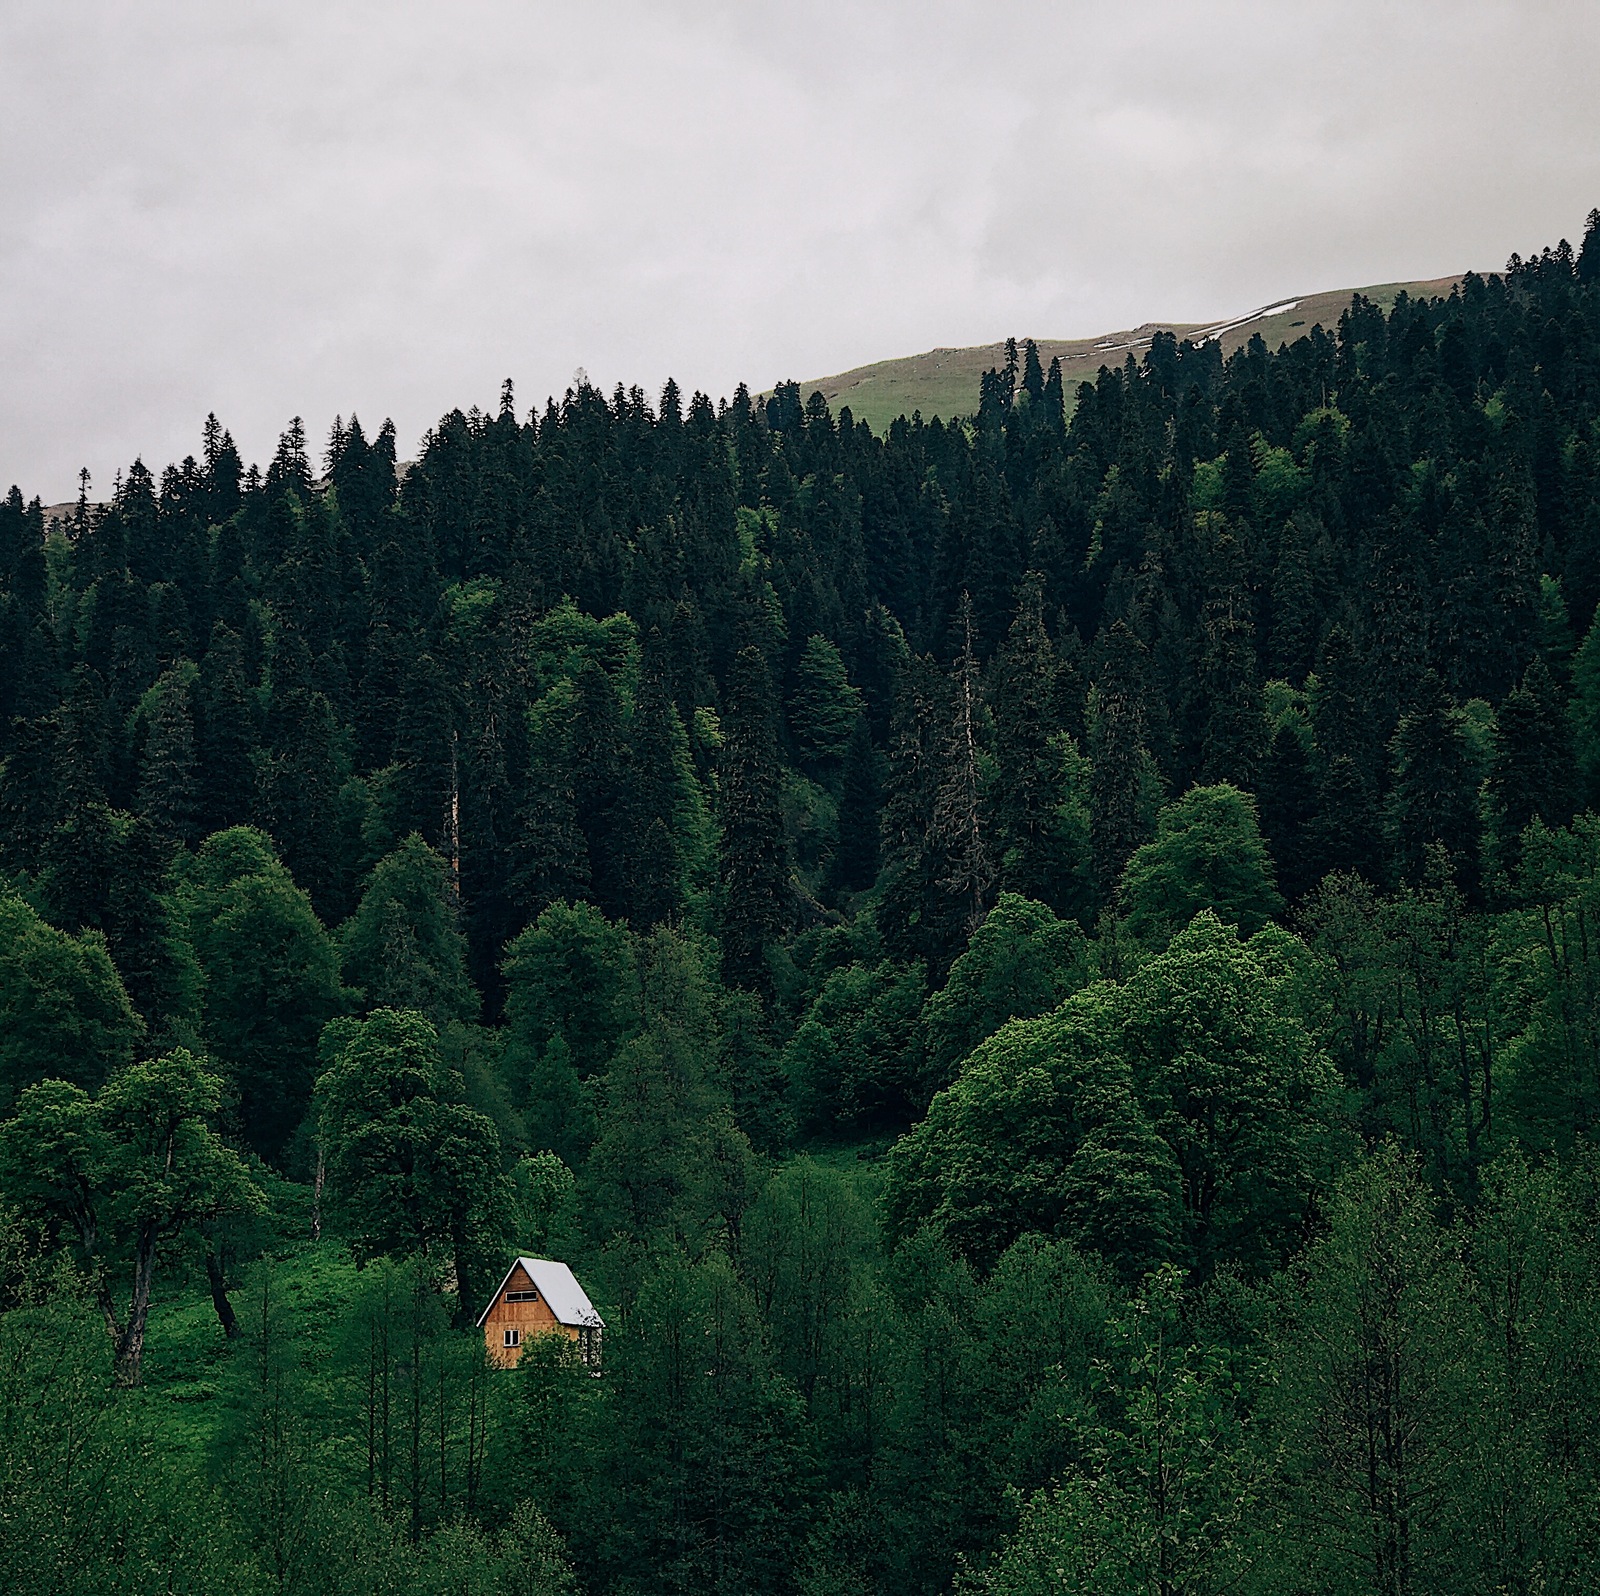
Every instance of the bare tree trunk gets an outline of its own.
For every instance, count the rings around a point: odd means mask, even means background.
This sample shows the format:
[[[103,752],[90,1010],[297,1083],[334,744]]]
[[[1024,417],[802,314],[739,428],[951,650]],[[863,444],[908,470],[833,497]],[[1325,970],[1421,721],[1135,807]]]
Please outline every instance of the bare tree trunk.
[[[314,1242],[320,1240],[321,1226],[321,1203],[325,1177],[325,1154],[320,1134],[317,1146],[317,1157],[313,1185],[313,1199],[311,1211],[311,1238]]]
[[[136,1386],[140,1383],[142,1358],[151,1287],[156,1259],[156,1232],[153,1223],[141,1226],[136,1247],[134,1281],[127,1323],[117,1344],[115,1358],[118,1383],[124,1386]]]
[[[214,1246],[208,1237],[205,1253],[205,1264],[213,1305],[226,1339],[232,1340],[239,1336],[240,1330],[236,1315],[229,1299],[224,1267],[220,1249]]]

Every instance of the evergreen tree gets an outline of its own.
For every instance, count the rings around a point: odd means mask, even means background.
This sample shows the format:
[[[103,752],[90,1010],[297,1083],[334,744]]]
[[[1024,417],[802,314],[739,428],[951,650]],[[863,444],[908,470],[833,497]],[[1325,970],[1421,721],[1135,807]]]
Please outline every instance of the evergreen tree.
[[[1393,741],[1394,779],[1389,799],[1388,820],[1393,869],[1401,880],[1419,884],[1424,877],[1428,848],[1443,847],[1457,883],[1470,895],[1477,890],[1479,864],[1478,781],[1458,710],[1451,705],[1438,676],[1429,671],[1424,677],[1416,703],[1402,718]]]
[[[1317,816],[1317,794],[1304,738],[1291,722],[1285,719],[1275,730],[1259,782],[1261,828],[1283,895],[1293,903],[1315,884],[1318,859],[1311,831]]]
[[[1089,754],[1091,763],[1090,805],[1092,858],[1096,887],[1103,897],[1109,894],[1130,855],[1143,839],[1147,829],[1141,803],[1148,761],[1143,684],[1144,648],[1124,622],[1118,621],[1104,640],[1101,662],[1090,698]]]
[[[477,1017],[477,996],[467,979],[465,939],[459,930],[453,890],[446,861],[413,833],[392,853],[375,866],[356,911],[340,932],[343,975],[350,986],[363,992],[367,1008],[406,1008],[422,1012],[439,1031],[451,1021],[469,1021]]]
[[[803,761],[812,766],[839,761],[845,754],[856,722],[861,713],[862,696],[859,690],[851,686],[838,647],[825,636],[810,636],[795,668],[795,684],[789,705],[788,720]]]
[[[1498,839],[1508,869],[1514,871],[1521,832],[1536,818],[1555,828],[1569,823],[1574,808],[1573,767],[1569,729],[1561,696],[1543,659],[1536,656],[1529,666],[1520,685],[1508,693],[1499,710],[1489,791]]]
[[[957,621],[963,643],[951,676],[949,719],[940,749],[940,767],[932,814],[931,840],[938,870],[937,884],[941,892],[938,919],[946,958],[975,931],[987,912],[997,874],[990,851],[981,793],[980,745],[983,713],[971,607],[964,595]]]
[[[856,717],[844,758],[840,781],[841,791],[838,814],[839,838],[828,865],[829,886],[844,893],[862,892],[871,886],[878,876],[881,855],[880,816],[882,804],[881,758],[873,745],[869,719],[863,714]]]
[[[759,649],[747,646],[737,651],[730,674],[721,765],[721,822],[722,928],[724,969],[730,982],[764,993],[771,991],[765,951],[788,923],[790,887],[786,845],[779,802],[779,776],[772,691],[766,662]]]
[[[146,717],[144,752],[137,797],[137,809],[149,822],[158,837],[170,845],[184,845],[195,841],[199,808],[196,774],[196,745],[188,674],[168,669],[156,683]]]
[[[1069,894],[1069,862],[1062,860],[1055,815],[1061,800],[1059,738],[1059,671],[1055,651],[1043,624],[1041,576],[1033,572],[1024,583],[1008,637],[995,657],[991,698],[996,769],[993,808],[1001,853],[1001,875],[1009,889],[1061,908]]]

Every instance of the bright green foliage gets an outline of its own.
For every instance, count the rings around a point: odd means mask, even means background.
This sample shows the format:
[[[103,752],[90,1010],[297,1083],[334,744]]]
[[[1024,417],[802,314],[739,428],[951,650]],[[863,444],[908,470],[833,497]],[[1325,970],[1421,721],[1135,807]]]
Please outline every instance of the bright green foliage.
[[[929,1222],[980,1265],[994,1261],[1017,1236],[1031,1231],[1064,1236],[1100,1251],[1134,1273],[1171,1252],[1180,1231],[1178,1173],[1169,1149],[1151,1134],[1138,1105],[1121,1041],[1122,1004],[1116,988],[1096,983],[1041,1018],[1011,1022],[973,1052],[955,1083],[933,1099],[924,1122],[895,1145],[886,1202],[891,1222],[902,1237]]]
[[[753,1298],[724,1256],[713,1252],[700,1263],[672,1257],[650,1273],[620,1333],[610,1338],[608,1376],[616,1415],[597,1464],[616,1488],[602,1565],[612,1580],[648,1559],[654,1589],[664,1592],[751,1596],[787,1590],[801,1523],[796,1511],[809,1483],[800,1401],[792,1385],[776,1373]]]
[[[511,1212],[509,1182],[502,1170],[499,1137],[490,1119],[465,1104],[462,1078],[442,1061],[434,1027],[418,1012],[383,1009],[360,1021],[341,1019],[329,1027],[322,1042],[327,1066],[317,1083],[318,1114],[330,1193],[345,1219],[357,1257],[447,1257],[453,1263],[463,1313],[491,1289],[494,1263],[505,1241],[501,1231]]]
[[[0,895],[0,1110],[8,1109],[26,1086],[47,1074],[93,1088],[116,1068],[127,1063],[143,1031],[99,934],[91,931],[75,938],[46,924],[19,896]]]
[[[376,864],[356,912],[339,933],[345,981],[363,993],[367,1007],[405,1007],[423,1011],[439,1029],[451,1021],[470,1021],[476,1017],[477,998],[466,973],[466,942],[458,927],[446,861],[413,832],[394,853]]]
[[[471,1521],[446,1526],[427,1542],[413,1572],[411,1589],[424,1596],[447,1592],[468,1596],[576,1596],[578,1588],[564,1542],[530,1500],[518,1503],[509,1522],[496,1534],[487,1534]]]
[[[1334,1154],[1328,1123],[1331,1071],[1294,1014],[1286,976],[1268,947],[1245,944],[1207,912],[1120,989],[1104,982],[1086,988],[1042,1018],[1011,1022],[973,1053],[955,1083],[933,1100],[926,1120],[895,1147],[887,1204],[900,1234],[930,1222],[979,1263],[995,1257],[1016,1236],[1030,1230],[1068,1236],[1135,1274],[1175,1252],[1205,1270],[1230,1261],[1260,1268],[1293,1243],[1318,1175]]]
[[[220,1105],[221,1084],[192,1054],[181,1051],[121,1069],[93,1098],[70,1083],[51,1079],[31,1086],[20,1097],[15,1115],[0,1127],[0,1191],[24,1213],[48,1226],[74,1253],[112,1339],[118,1376],[125,1384],[138,1384],[158,1252],[201,1223],[260,1207],[261,1198],[238,1155],[225,1146],[211,1125]],[[129,1270],[126,1303],[119,1301],[112,1281],[119,1267]]]
[[[1190,1344],[1182,1319],[1181,1276],[1170,1266],[1154,1273],[1114,1329],[1111,1356],[1101,1370],[1117,1369],[1116,1389],[1100,1395],[1122,1409],[1113,1422],[1091,1420],[1073,1426],[1074,1464],[1054,1486],[1030,1500],[1017,1532],[973,1589],[997,1596],[1043,1596],[1044,1592],[1090,1596],[1144,1596],[1151,1592],[1222,1592],[1239,1588],[1252,1572],[1261,1525],[1265,1465],[1250,1449],[1247,1431],[1233,1412],[1233,1382],[1225,1361],[1216,1351]]]
[[[585,1219],[593,1229],[648,1246],[666,1236],[699,1239],[736,1230],[740,1216],[754,1196],[755,1160],[746,1136],[734,1122],[729,1094],[716,1069],[721,1039],[712,949],[662,926],[640,948],[643,1028],[618,1049],[598,1086],[598,1135],[586,1164]]]
[[[1162,948],[1202,909],[1208,909],[1249,936],[1284,906],[1274,884],[1272,864],[1261,837],[1255,803],[1249,795],[1227,784],[1195,788],[1160,813],[1156,837],[1135,852],[1124,871],[1118,891],[1130,932],[1147,947]]]
[[[1296,1243],[1315,1191],[1345,1149],[1337,1130],[1334,1071],[1298,1016],[1293,967],[1279,957],[1277,933],[1269,928],[1247,943],[1209,912],[1202,912],[1165,952],[1138,970],[1124,989],[1123,1044],[1142,1107],[1179,1170],[1185,1237],[1192,1258],[1204,1268],[1231,1262],[1259,1268],[1279,1258]]]
[[[534,1256],[565,1257],[574,1241],[574,1177],[571,1169],[554,1152],[544,1151],[519,1160],[511,1173],[515,1192],[512,1243],[520,1252]]]
[[[1059,920],[1046,906],[1013,893],[1003,893],[950,971],[944,988],[928,997],[921,1020],[928,1039],[928,1078],[939,1087],[949,1083],[965,1056],[1009,1019],[1033,1017],[1053,1008],[1084,981],[1086,942],[1075,922]]]
[[[926,998],[926,981],[921,965],[902,965],[886,959],[876,965],[854,964],[831,974],[811,1006],[784,1060],[797,1107],[818,1129],[859,1129],[906,1123],[927,1095],[918,1018]]]
[[[1575,1137],[1600,1121],[1600,946],[1594,931],[1600,924],[1600,819],[1585,814],[1567,831],[1553,831],[1535,823],[1526,835],[1519,886],[1541,907],[1505,918],[1502,947],[1521,971],[1521,1004],[1512,1021],[1495,1088],[1505,1130],[1531,1148],[1570,1151]]]
[[[321,1028],[344,1004],[336,948],[304,895],[278,861],[268,837],[243,827],[209,837],[199,850],[180,897],[204,981],[203,1034],[212,1057],[222,1070],[232,1111],[249,1146],[268,1161],[280,1159],[309,1108]]]
[[[582,1080],[603,1071],[618,1046],[637,1027],[639,998],[633,946],[626,927],[609,922],[594,906],[584,903],[558,903],[549,907],[509,945],[503,967],[506,983],[507,1070],[511,1087],[520,1096],[526,1091],[525,1074],[557,1035],[564,1040],[572,1066]]]
[[[1348,1176],[1330,1207],[1327,1234],[1310,1248],[1305,1279],[1292,1306],[1296,1331],[1278,1348],[1280,1431],[1291,1446],[1291,1512],[1300,1529],[1286,1549],[1301,1567],[1294,1584],[1326,1589],[1446,1591],[1474,1587],[1461,1566],[1461,1528],[1435,1506],[1451,1496],[1451,1477],[1462,1458],[1458,1415],[1466,1398],[1458,1352],[1470,1330],[1467,1284],[1454,1241],[1434,1222],[1429,1198],[1411,1162],[1391,1144]]]
[[[837,644],[817,633],[808,639],[795,668],[794,686],[788,706],[789,724],[803,758],[813,764],[843,759],[862,706],[860,691],[851,685]]]

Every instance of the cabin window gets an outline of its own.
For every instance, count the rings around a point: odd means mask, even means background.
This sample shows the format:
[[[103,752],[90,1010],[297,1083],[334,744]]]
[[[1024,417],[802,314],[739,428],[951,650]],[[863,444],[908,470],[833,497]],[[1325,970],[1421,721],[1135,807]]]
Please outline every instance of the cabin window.
[[[507,1291],[504,1295],[504,1302],[529,1302],[538,1300],[537,1290],[531,1290]]]
[[[503,1333],[503,1344],[505,1348],[517,1348],[520,1343],[520,1331],[515,1328],[506,1328]]]

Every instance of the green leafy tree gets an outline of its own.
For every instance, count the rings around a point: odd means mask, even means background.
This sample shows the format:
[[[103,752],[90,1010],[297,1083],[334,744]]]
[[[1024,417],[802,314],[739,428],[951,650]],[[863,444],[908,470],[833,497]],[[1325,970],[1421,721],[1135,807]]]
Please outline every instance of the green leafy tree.
[[[1460,1589],[1462,1529],[1448,1509],[1461,1456],[1462,1370],[1452,1353],[1466,1333],[1466,1283],[1454,1241],[1437,1222],[1414,1163],[1390,1143],[1344,1178],[1329,1208],[1327,1233],[1311,1247],[1285,1334],[1273,1351],[1281,1373],[1275,1391],[1275,1430],[1289,1453],[1285,1583],[1315,1588],[1421,1592]]]
[[[1008,1023],[974,1052],[953,1084],[934,1098],[925,1119],[893,1148],[885,1205],[893,1233],[903,1237],[929,1223],[980,1266],[993,1262],[1023,1232],[1064,1235],[1134,1274],[1173,1251],[1180,1229],[1178,1171],[1169,1151],[1148,1129],[1121,1046],[1121,1008],[1115,988],[1103,983],[1083,989],[1044,1017]]]
[[[929,1040],[929,1077],[935,1085],[949,1084],[964,1057],[1012,1018],[1030,1018],[1050,1010],[1084,982],[1086,942],[1075,922],[1059,920],[1046,906],[1013,893],[1003,893],[952,967],[943,989],[929,996],[921,1017]]]
[[[857,963],[832,972],[811,1005],[784,1061],[795,1105],[813,1128],[835,1131],[908,1123],[926,1099],[927,1089],[919,1017],[927,996],[925,973],[920,965],[901,965],[886,959],[875,964]]]
[[[1130,932],[1143,944],[1162,949],[1201,909],[1209,909],[1250,936],[1284,907],[1274,883],[1272,863],[1260,834],[1255,803],[1249,795],[1225,784],[1211,787],[1197,787],[1160,812],[1155,839],[1139,848],[1128,861],[1118,891]]]
[[[439,1029],[452,1021],[467,1022],[476,1018],[478,1003],[466,972],[466,940],[460,931],[446,861],[413,832],[394,852],[376,864],[355,914],[341,930],[339,939],[345,980],[364,993],[368,1007],[412,1008],[423,1011]]]
[[[1205,1596],[1249,1587],[1258,1557],[1267,1472],[1234,1408],[1232,1371],[1219,1351],[1193,1345],[1185,1334],[1180,1275],[1171,1265],[1153,1274],[1114,1331],[1113,1357],[1101,1368],[1116,1371],[1116,1389],[1103,1394],[1120,1413],[1076,1425],[1077,1460],[1060,1481],[1028,1502],[1018,1530],[971,1588],[997,1596],[1041,1596],[1045,1591],[1113,1596]]]
[[[15,1115],[0,1128],[0,1183],[11,1202],[50,1225],[75,1254],[111,1337],[118,1378],[123,1384],[138,1385],[159,1253],[204,1222],[258,1208],[263,1201],[239,1156],[225,1146],[211,1124],[220,1106],[221,1084],[192,1054],[180,1051],[121,1069],[95,1096],[59,1079],[36,1083],[21,1094]],[[117,1272],[127,1273],[126,1306],[121,1305],[113,1283]]]
[[[605,1573],[615,1581],[644,1568],[657,1591],[747,1596],[788,1589],[801,1523],[798,1508],[809,1481],[801,1404],[792,1386],[774,1371],[764,1328],[748,1292],[724,1256],[714,1251],[700,1263],[670,1256],[650,1273],[620,1334],[610,1339],[607,1378],[617,1395],[615,1422],[609,1428],[600,1466],[611,1482]]]
[[[268,837],[247,828],[236,828],[210,837],[199,849],[180,895],[196,957],[204,979],[202,1030],[211,1056],[221,1068],[232,1107],[248,1146],[269,1161],[281,1159],[310,1106],[321,1028],[344,1004],[336,948],[309,903],[277,858]]]
[[[507,988],[505,1068],[510,1086],[518,1101],[525,1100],[530,1073],[558,1036],[566,1049],[566,1060],[581,1081],[603,1072],[617,1048],[638,1027],[640,995],[633,943],[625,926],[612,923],[592,904],[560,902],[547,908],[508,948],[503,968]]]
[[[317,1081],[318,1113],[330,1194],[341,1213],[358,1257],[447,1258],[454,1268],[461,1313],[467,1316],[489,1291],[513,1211],[511,1185],[502,1168],[500,1139],[491,1119],[465,1104],[463,1079],[441,1059],[436,1030],[419,1012],[383,1009],[361,1021],[345,1018],[332,1023],[322,1038],[326,1068]]]
[[[89,931],[76,938],[47,924],[18,896],[0,896],[0,1109],[8,1110],[27,1086],[51,1076],[91,1089],[130,1060],[144,1030],[98,932]]]

